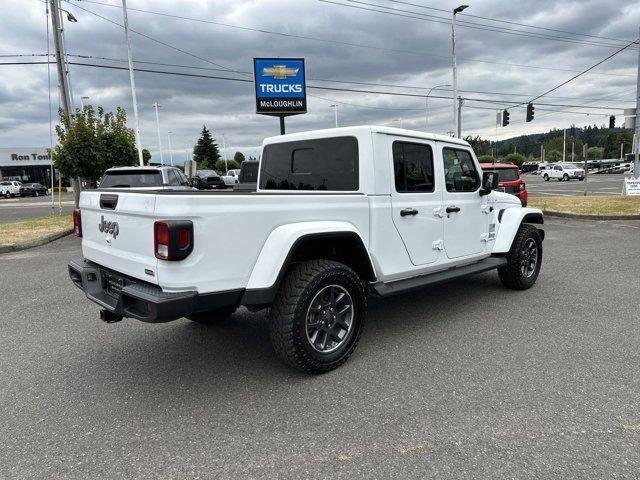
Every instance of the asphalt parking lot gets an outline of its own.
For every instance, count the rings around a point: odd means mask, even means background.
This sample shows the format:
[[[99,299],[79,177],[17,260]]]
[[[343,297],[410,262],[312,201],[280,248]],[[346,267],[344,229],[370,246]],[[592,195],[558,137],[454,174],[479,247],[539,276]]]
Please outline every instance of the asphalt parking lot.
[[[369,317],[358,350],[344,366],[323,376],[307,376],[284,367],[271,352],[263,314],[240,310],[229,323],[208,327],[182,320],[156,326],[129,320],[107,325],[98,320],[98,309],[67,279],[67,260],[81,257],[78,239],[71,236],[43,247],[0,256],[2,303],[0,322],[0,386],[1,478],[422,478],[563,478],[638,478],[640,467],[640,352],[638,258],[640,254],[640,222],[590,222],[548,219],[542,274],[533,289],[519,293],[503,289],[494,272],[382,301],[371,300]]]
[[[545,181],[541,176],[530,174],[523,174],[529,196],[570,196],[583,195],[585,190],[585,181],[571,180],[567,182],[562,182],[552,179]],[[620,174],[599,174],[601,175],[590,174],[587,180],[587,189],[589,195],[622,195],[623,181],[624,175]]]
[[[57,194],[54,199],[54,204],[52,207],[52,199],[50,194],[46,196],[32,197],[19,197],[7,199],[0,197],[0,223],[4,223],[26,219],[40,217],[49,215],[53,211],[58,212],[60,208]],[[62,194],[61,208],[63,212],[72,212],[74,205],[73,194]]]

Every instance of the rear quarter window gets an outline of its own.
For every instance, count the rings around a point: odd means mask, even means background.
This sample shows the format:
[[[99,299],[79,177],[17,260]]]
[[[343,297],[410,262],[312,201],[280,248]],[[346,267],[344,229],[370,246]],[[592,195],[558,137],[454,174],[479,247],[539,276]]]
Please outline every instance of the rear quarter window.
[[[295,190],[318,191],[356,191],[359,187],[359,166],[358,145],[356,137],[344,137],[327,138],[280,143],[268,145],[264,149],[260,166],[260,188],[264,190]]]

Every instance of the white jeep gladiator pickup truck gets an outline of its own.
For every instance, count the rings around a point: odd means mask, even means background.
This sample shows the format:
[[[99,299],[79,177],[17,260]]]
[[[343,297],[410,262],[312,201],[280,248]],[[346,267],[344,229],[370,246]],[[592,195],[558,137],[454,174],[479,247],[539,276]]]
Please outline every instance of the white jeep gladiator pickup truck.
[[[396,128],[360,126],[290,134],[264,139],[256,192],[105,190],[83,191],[74,219],[76,234],[82,236],[83,259],[69,262],[70,279],[101,307],[101,319],[112,323],[127,317],[149,322],[165,322],[184,317],[204,324],[227,318],[241,305],[253,310],[267,308],[272,343],[278,355],[289,365],[311,373],[324,373],[341,365],[354,351],[362,333],[368,295],[385,297],[496,268],[503,284],[510,289],[527,289],[535,283],[541,267],[543,231],[536,226],[543,223],[542,211],[523,207],[515,196],[495,191],[498,179],[494,172],[482,173],[469,143],[458,139]]]

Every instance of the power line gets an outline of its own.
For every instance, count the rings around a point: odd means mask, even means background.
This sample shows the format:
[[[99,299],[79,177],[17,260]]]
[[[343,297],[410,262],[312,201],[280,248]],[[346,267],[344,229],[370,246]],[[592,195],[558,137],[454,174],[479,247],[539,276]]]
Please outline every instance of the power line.
[[[348,2],[360,4],[360,5],[345,4],[330,0],[317,0],[321,2],[335,5],[401,17],[427,21],[448,25],[452,24],[449,18],[429,15],[420,12],[410,11],[365,2],[357,0],[342,0]],[[554,36],[529,32],[516,31],[503,27],[499,27],[483,24],[475,24],[471,22],[463,21],[457,23],[465,27],[480,30],[514,35],[534,38],[550,40],[601,47],[612,48],[620,46],[607,43],[587,41],[565,37]],[[382,8],[386,10],[378,10]]]
[[[589,34],[569,31],[521,23],[502,19],[498,19],[487,17],[466,13],[457,14],[464,17],[475,18],[496,22],[503,23],[530,28],[579,36],[582,36],[599,39],[610,40],[622,43],[628,42],[629,40]],[[433,7],[397,0],[387,0],[388,2],[417,7],[430,10],[438,11],[451,14],[451,10]]]
[[[403,92],[393,92],[374,90],[358,89],[312,85],[307,85],[307,89],[342,92],[358,93],[413,98],[427,98],[426,94],[411,93]],[[208,79],[248,83],[253,83],[253,79],[227,77],[161,70],[141,68],[136,67],[134,70],[139,72]],[[574,108],[580,108],[611,111],[616,110],[624,110],[624,108],[613,107],[609,106],[593,106],[545,103],[536,103],[539,105]],[[79,62],[68,62],[71,65],[117,70],[129,70],[125,67]],[[465,101],[483,102],[496,105],[505,103],[504,101],[469,97],[464,97]],[[38,62],[0,62],[0,66],[5,65],[41,65],[49,63],[45,61]],[[446,99],[451,100],[450,96],[429,95],[428,98]]]
[[[523,102],[516,106],[521,106],[527,103],[531,103],[540,98],[558,89],[574,80],[596,67],[602,64],[610,59],[633,45],[638,41],[634,40],[618,50],[609,55],[603,59],[577,74],[556,86],[544,92],[533,98],[527,102]]]
[[[308,77],[308,80],[320,82],[337,83],[372,86],[412,89],[417,90],[426,91],[430,90],[430,87],[424,87],[420,86],[382,83],[347,80],[329,79],[313,77]],[[228,71],[223,69],[180,64],[136,60],[135,64],[141,64],[183,68],[210,71]],[[529,98],[532,94],[518,93],[491,92],[475,90],[465,90],[459,89],[458,92],[482,94],[485,95],[510,96]],[[100,56],[73,54],[68,54],[68,56],[85,59],[93,59],[124,63],[128,60]],[[546,98],[553,98],[567,100],[592,100],[588,98],[550,96]],[[252,72],[236,70],[250,76]],[[451,89],[445,88],[440,88],[437,90],[446,91],[451,91]]]
[[[391,48],[343,41],[331,39],[301,35],[231,24],[210,20],[196,18],[167,13],[136,8],[128,7],[128,10],[137,12],[202,23],[263,34],[313,41],[344,46],[396,53],[439,58],[450,60],[450,55],[441,55],[430,52],[417,51]],[[552,71],[556,71],[572,73],[579,72],[576,70],[554,67],[485,60],[471,59],[464,57],[458,57],[458,61],[506,66],[518,68],[529,68]],[[122,8],[121,6],[90,0],[81,0],[85,3],[88,3],[115,8]],[[624,76],[635,77],[635,75],[629,74],[619,74],[604,72],[590,72],[594,75],[617,76]],[[70,3],[70,0],[64,0]]]

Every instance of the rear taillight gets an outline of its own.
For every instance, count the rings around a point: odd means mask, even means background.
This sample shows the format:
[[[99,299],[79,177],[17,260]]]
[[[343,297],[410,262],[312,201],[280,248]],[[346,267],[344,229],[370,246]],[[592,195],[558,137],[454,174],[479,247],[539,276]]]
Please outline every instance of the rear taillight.
[[[81,212],[79,209],[75,209],[74,211],[73,209],[73,219],[74,235],[78,237],[82,237],[82,231]]]
[[[168,220],[164,221],[156,221],[154,224],[154,253],[156,258],[169,261],[181,260],[187,257],[193,249],[193,225],[191,221],[175,220]]]
[[[524,182],[520,184],[519,189],[520,191],[524,191],[526,189],[526,185]]]

